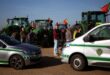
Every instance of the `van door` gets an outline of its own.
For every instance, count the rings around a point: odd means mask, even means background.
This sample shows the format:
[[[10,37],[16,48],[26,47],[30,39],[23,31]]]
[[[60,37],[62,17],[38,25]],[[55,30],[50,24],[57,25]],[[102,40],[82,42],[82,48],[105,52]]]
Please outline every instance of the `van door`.
[[[88,41],[85,41],[85,45],[86,49],[85,47],[85,53],[87,57],[87,58],[89,61],[100,62],[110,62],[110,25],[104,25],[106,26],[102,26],[98,28],[97,28],[88,34],[85,38],[87,38],[88,35]]]

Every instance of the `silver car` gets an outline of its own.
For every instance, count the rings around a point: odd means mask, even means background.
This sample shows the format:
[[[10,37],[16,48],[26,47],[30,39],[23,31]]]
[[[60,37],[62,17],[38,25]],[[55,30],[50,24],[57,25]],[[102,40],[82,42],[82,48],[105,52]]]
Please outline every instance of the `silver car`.
[[[21,43],[18,41],[8,36],[4,35],[0,35],[0,64],[8,64],[12,67],[16,69],[23,69],[24,67],[25,66],[33,64],[35,64],[40,61],[41,55],[41,49],[39,47],[29,44],[25,43]]]

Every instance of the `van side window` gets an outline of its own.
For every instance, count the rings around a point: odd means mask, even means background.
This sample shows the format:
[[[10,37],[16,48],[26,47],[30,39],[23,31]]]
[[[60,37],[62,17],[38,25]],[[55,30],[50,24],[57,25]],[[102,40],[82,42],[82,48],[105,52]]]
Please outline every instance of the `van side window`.
[[[94,36],[96,39],[96,41],[101,40],[105,40],[110,39],[110,26],[104,26],[99,28],[98,28],[92,32],[91,31],[90,35],[94,35]]]
[[[101,30],[98,35],[98,37],[102,37],[104,40],[109,39],[110,39],[110,26],[107,26]]]

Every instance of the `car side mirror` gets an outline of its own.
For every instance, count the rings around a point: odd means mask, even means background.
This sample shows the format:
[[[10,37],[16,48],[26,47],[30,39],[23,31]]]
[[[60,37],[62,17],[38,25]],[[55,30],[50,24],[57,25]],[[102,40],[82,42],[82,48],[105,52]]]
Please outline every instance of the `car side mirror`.
[[[94,42],[96,38],[95,39],[94,35],[89,35],[85,37],[84,36],[84,41],[87,42]]]
[[[2,45],[3,48],[6,48],[6,45]]]
[[[83,40],[85,41],[83,42],[88,42],[89,41],[89,37],[87,36],[86,37],[85,36]]]

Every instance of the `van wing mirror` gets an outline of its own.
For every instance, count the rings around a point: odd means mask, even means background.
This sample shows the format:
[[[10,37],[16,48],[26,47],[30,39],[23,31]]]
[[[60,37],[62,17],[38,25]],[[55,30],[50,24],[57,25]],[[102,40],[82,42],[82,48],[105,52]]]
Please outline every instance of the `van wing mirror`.
[[[83,42],[89,42],[89,36],[85,36],[83,40],[85,41]]]
[[[94,35],[86,35],[88,36],[84,37],[84,41],[87,42],[94,42],[96,38],[95,37]]]
[[[5,48],[6,48],[6,45],[3,44],[2,47]]]

